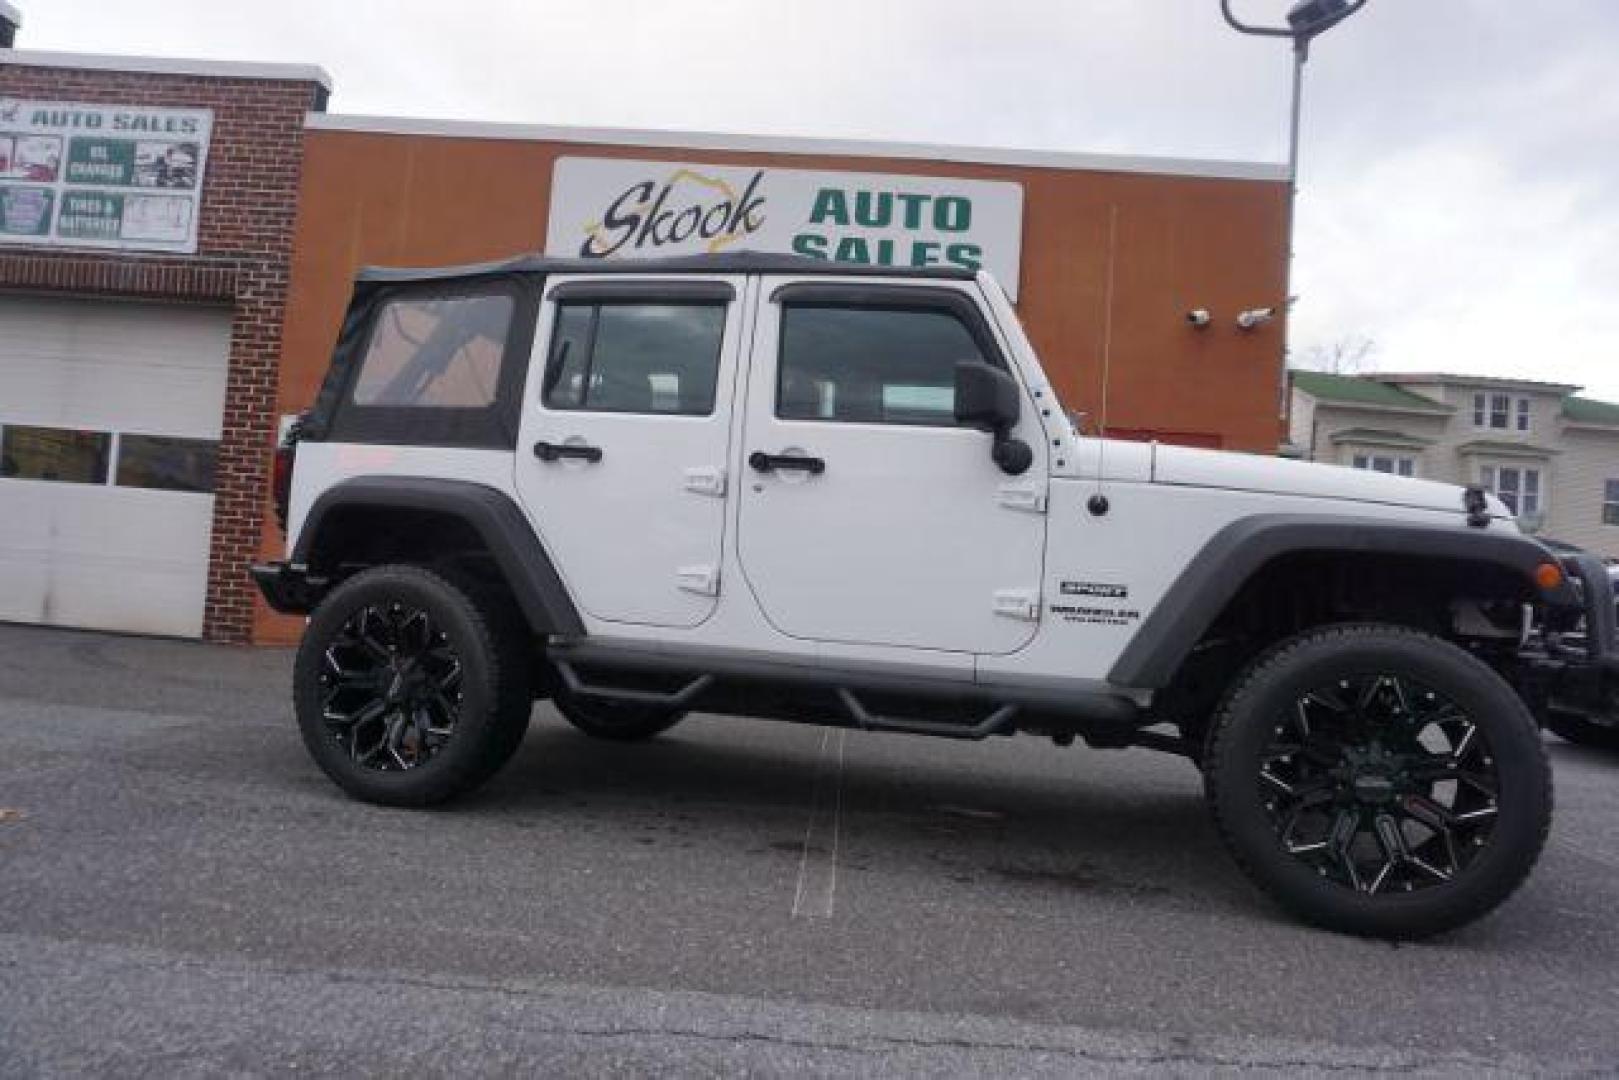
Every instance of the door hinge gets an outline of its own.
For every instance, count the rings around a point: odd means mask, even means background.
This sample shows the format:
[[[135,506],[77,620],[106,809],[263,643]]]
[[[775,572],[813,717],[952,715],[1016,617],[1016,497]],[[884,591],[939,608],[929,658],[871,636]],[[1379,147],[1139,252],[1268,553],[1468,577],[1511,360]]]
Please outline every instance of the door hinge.
[[[720,572],[717,566],[693,566],[680,568],[676,572],[678,589],[699,595],[712,597],[718,595],[720,590]]]
[[[723,497],[727,491],[726,472],[723,468],[706,467],[685,469],[683,485],[686,491],[714,497]]]
[[[997,500],[1000,505],[1012,509],[1035,513],[1045,513],[1048,505],[1048,495],[1045,487],[1020,484],[1004,484],[998,488]]]
[[[1038,621],[1040,613],[1040,598],[1037,590],[1017,590],[998,590],[994,595],[994,609],[996,615],[1027,621]]]

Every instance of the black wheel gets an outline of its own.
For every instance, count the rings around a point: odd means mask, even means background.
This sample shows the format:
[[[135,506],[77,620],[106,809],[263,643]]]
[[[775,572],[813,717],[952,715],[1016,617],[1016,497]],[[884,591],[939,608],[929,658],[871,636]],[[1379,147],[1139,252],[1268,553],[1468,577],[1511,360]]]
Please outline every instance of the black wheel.
[[[1579,745],[1611,752],[1619,752],[1619,727],[1601,725],[1577,714],[1553,709],[1546,715],[1546,727],[1564,740]]]
[[[424,806],[439,803],[476,788],[508,761],[525,733],[531,709],[523,635],[497,603],[475,601],[472,592],[434,573],[410,566],[384,566],[357,574],[327,596],[312,616],[295,660],[295,704],[302,738],[318,765],[349,794],[366,801],[395,806]]]
[[[1350,933],[1393,938],[1420,938],[1464,925],[1495,908],[1527,877],[1543,846],[1550,823],[1552,796],[1549,762],[1533,720],[1514,691],[1490,667],[1448,642],[1416,631],[1376,623],[1326,627],[1294,637],[1257,659],[1240,677],[1219,711],[1205,776],[1207,797],[1223,840],[1247,875],[1293,913],[1317,925]]]
[[[593,737],[612,741],[629,742],[650,739],[673,727],[685,717],[685,711],[646,703],[616,701],[575,695],[560,687],[553,696],[553,703],[561,715],[577,729]]]

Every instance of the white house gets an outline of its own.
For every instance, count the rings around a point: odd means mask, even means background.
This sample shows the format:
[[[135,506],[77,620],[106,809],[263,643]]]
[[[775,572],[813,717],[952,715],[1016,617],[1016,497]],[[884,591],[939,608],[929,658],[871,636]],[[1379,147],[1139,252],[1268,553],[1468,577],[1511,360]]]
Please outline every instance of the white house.
[[[1580,397],[1574,385],[1448,374],[1381,374],[1346,376],[1296,370],[1290,373],[1289,439],[1297,454],[1315,461],[1486,487],[1515,509],[1525,529],[1619,559],[1619,405]]]

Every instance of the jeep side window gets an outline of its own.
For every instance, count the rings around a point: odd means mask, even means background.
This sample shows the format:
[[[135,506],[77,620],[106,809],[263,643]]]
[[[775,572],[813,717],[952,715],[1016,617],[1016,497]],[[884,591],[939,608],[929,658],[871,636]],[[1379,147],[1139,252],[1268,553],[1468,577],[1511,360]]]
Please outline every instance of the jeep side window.
[[[542,400],[548,409],[627,413],[710,415],[713,411],[726,309],[723,304],[605,303],[560,303],[543,383]]]
[[[955,313],[943,309],[789,304],[783,310],[776,416],[790,420],[812,420],[954,427],[954,386],[956,362],[985,358],[969,329]]]
[[[353,404],[360,406],[460,408],[486,408],[495,401],[502,357],[516,304],[509,294],[429,299],[402,299],[386,302],[378,312],[352,394]]]

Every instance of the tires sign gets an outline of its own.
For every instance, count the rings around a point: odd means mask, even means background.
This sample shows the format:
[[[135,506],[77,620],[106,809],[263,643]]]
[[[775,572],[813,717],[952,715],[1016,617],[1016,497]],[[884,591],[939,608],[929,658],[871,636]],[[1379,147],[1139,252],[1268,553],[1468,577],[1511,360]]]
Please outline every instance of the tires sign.
[[[990,270],[1014,300],[1017,294],[1022,216],[1022,187],[1017,183],[899,175],[831,172],[677,162],[565,157],[556,161],[553,173],[546,254],[571,258],[647,258],[749,250],[800,254],[813,258],[908,269],[935,265]]]
[[[58,246],[195,253],[202,186],[213,121],[211,110],[95,105],[0,98],[0,245]]]

